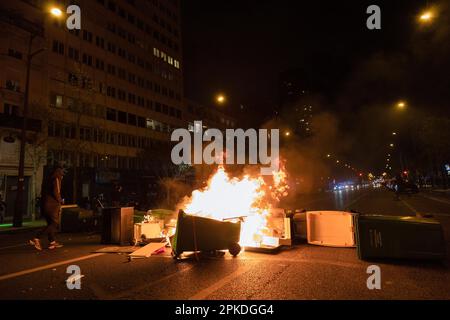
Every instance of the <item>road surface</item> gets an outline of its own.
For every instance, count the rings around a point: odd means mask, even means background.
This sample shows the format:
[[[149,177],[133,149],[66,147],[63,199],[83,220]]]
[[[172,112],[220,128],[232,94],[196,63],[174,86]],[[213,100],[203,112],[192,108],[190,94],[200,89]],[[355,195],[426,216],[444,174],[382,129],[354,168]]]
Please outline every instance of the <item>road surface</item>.
[[[96,254],[92,252],[106,246],[99,244],[99,235],[80,234],[76,235],[62,234],[59,239],[66,245],[57,251],[38,252],[25,243],[33,233],[22,233],[11,235],[0,235],[0,299],[224,299],[425,299],[450,299],[450,275],[449,260],[443,263],[419,262],[390,262],[376,263],[381,269],[381,290],[369,290],[366,284],[368,276],[367,268],[371,263],[359,260],[355,249],[330,248],[301,244],[272,255],[243,252],[236,258],[232,258],[227,252],[224,257],[203,258],[198,262],[191,258],[177,263],[171,258],[169,250],[163,254],[146,259],[129,262],[125,254]],[[396,201],[393,194],[385,190],[364,189],[356,191],[332,192],[300,197],[294,205],[311,210],[330,210],[353,209],[361,212],[400,215],[432,214],[443,223],[448,245],[450,237],[450,200],[429,194],[417,195]],[[78,265],[83,276],[80,290],[68,290],[65,281],[69,275],[65,272],[69,265]]]

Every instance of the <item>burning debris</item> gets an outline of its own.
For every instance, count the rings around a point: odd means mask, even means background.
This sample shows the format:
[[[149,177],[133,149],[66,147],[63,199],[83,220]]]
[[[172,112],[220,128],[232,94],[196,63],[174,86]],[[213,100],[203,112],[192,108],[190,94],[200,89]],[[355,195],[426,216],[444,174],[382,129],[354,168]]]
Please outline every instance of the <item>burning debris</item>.
[[[177,207],[189,215],[223,221],[228,221],[236,223],[241,223],[239,244],[244,247],[277,247],[281,244],[277,240],[283,236],[283,232],[274,226],[274,219],[281,218],[273,215],[274,209],[282,197],[286,196],[288,192],[287,177],[283,164],[280,169],[269,176],[264,178],[260,176],[254,177],[248,174],[240,178],[231,178],[222,166],[211,176],[205,188],[193,191],[191,196],[184,199]]]

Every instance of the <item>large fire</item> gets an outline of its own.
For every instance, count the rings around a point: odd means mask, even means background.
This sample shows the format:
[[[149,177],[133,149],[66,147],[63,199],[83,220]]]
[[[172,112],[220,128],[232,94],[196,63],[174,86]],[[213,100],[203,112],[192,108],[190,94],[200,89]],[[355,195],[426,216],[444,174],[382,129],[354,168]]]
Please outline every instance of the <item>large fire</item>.
[[[287,195],[288,188],[286,180],[287,178],[283,165],[280,170],[275,172],[271,176],[264,178],[260,176],[256,177],[246,175],[241,178],[231,178],[227,173],[223,167],[219,167],[215,173],[210,177],[205,188],[193,191],[191,196],[184,199],[178,207],[188,214],[195,215],[220,220],[226,220],[235,221],[239,217],[244,218],[241,227],[240,245],[244,246],[259,247],[263,242],[264,236],[272,236],[271,230],[268,227],[268,219],[275,204],[279,202],[282,197]]]

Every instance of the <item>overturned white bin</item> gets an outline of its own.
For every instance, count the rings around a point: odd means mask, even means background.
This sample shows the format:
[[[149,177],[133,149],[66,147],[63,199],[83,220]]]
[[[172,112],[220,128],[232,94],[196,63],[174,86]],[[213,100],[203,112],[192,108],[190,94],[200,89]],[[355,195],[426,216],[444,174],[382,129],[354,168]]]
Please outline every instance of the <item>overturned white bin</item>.
[[[334,247],[355,247],[354,225],[353,214],[345,211],[309,211],[306,213],[307,235],[307,240],[309,244]]]

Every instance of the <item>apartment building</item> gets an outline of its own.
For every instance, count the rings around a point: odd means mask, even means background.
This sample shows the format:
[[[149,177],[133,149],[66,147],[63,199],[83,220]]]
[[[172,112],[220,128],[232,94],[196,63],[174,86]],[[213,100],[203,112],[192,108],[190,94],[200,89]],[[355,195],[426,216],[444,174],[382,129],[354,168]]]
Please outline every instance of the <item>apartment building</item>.
[[[72,202],[91,197],[102,190],[99,186],[117,179],[137,185],[143,171],[150,172],[158,168],[152,168],[151,154],[167,147],[172,129],[186,126],[183,98],[183,68],[180,23],[180,8],[178,0],[116,0],[90,0],[70,1],[22,0],[1,3],[0,8],[1,13],[0,76],[0,135],[0,191],[8,203],[8,216],[12,215],[18,162],[19,134],[23,117],[28,51],[36,53],[31,60],[29,90],[28,137],[25,173],[28,205],[30,213],[40,192],[43,168],[59,163],[69,169],[64,187],[67,201]],[[81,30],[69,30],[66,25],[65,9],[72,3],[81,8]],[[51,15],[51,9],[61,9],[63,16]]]

